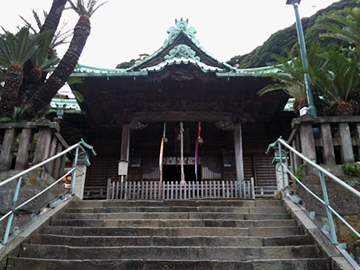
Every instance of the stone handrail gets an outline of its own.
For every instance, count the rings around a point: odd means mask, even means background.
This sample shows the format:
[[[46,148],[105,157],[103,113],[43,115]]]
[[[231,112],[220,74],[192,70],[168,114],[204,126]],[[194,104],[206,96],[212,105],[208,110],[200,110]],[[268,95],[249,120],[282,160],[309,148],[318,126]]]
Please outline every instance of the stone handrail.
[[[287,142],[311,160],[329,167],[347,163],[352,163],[356,161],[356,155],[360,154],[360,116],[340,116],[314,117],[311,115],[307,114],[298,118],[292,120],[292,128],[293,130]],[[300,165],[300,161],[293,161],[296,164],[295,169]]]
[[[0,140],[1,144],[0,163],[0,171],[19,170],[24,170],[45,160],[59,153],[68,146],[59,133],[60,128],[58,123],[50,121],[46,119],[42,119],[35,122],[26,122],[0,123]],[[44,168],[46,172],[56,179],[63,173],[65,162],[65,158],[59,158],[50,163],[46,164]]]

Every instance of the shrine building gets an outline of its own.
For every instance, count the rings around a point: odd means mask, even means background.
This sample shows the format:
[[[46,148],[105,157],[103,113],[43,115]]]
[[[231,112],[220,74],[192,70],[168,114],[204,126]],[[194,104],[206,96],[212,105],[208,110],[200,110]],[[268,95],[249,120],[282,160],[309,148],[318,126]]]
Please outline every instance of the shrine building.
[[[108,179],[117,179],[121,177],[125,181],[159,181],[162,173],[162,181],[180,181],[183,173],[184,181],[206,181],[230,179],[245,180],[254,178],[256,186],[276,186],[275,171],[271,155],[264,154],[268,145],[274,141],[281,135],[288,135],[290,128],[290,120],[294,114],[283,110],[289,98],[283,91],[274,91],[259,98],[258,91],[273,82],[266,74],[272,71],[272,67],[248,69],[238,69],[216,59],[205,50],[195,36],[196,30],[188,25],[188,20],[176,20],[176,25],[167,29],[168,37],[157,51],[142,61],[127,69],[107,69],[78,65],[72,75],[71,89],[80,93],[85,101],[79,102],[81,114],[66,114],[62,126],[62,134],[69,143],[76,142],[81,136],[96,149],[98,156],[90,158],[91,164],[86,173],[85,189],[106,186]],[[163,137],[165,138],[162,151],[160,151]],[[239,40],[239,47],[246,40]]]

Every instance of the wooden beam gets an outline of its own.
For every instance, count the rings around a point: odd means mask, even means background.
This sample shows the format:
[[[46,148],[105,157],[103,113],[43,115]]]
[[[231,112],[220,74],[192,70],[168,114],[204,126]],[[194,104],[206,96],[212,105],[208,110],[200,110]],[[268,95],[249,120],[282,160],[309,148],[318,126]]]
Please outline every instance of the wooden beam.
[[[147,122],[161,122],[180,121],[184,121],[199,122],[197,121],[206,122],[230,121],[234,118],[232,117],[232,113],[224,112],[195,111],[165,111],[163,112],[137,112],[132,114],[130,118],[134,121]]]

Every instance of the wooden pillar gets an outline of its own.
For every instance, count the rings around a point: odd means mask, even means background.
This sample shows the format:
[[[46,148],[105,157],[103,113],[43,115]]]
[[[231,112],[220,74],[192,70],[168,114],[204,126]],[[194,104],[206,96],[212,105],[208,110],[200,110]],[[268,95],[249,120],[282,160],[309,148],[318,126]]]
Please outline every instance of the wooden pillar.
[[[234,139],[235,155],[236,169],[237,179],[240,180],[244,180],[243,160],[243,156],[242,137],[242,132],[241,125],[242,124],[238,123],[234,125]]]
[[[16,137],[16,133],[15,129],[11,128],[8,129],[6,129],[1,149],[0,162],[0,170],[8,170],[12,167],[11,166],[13,155],[12,151]]]
[[[119,167],[119,175],[124,176],[126,179],[127,173],[127,168],[129,160],[130,142],[130,125],[128,124],[123,124],[122,129],[121,148],[120,158]]]
[[[335,165],[336,163],[335,158],[334,147],[332,137],[330,124],[328,123],[323,123],[325,124],[321,124],[320,128],[322,141],[323,147],[323,154],[324,164],[327,165]]]
[[[28,168],[29,151],[29,147],[31,143],[32,139],[32,133],[33,135],[32,129],[27,128],[23,128],[21,135],[21,138],[19,144],[17,157],[15,167],[16,170],[24,170]]]
[[[342,163],[354,163],[354,155],[351,137],[349,125],[348,123],[339,123],[339,127],[341,144],[341,155]]]

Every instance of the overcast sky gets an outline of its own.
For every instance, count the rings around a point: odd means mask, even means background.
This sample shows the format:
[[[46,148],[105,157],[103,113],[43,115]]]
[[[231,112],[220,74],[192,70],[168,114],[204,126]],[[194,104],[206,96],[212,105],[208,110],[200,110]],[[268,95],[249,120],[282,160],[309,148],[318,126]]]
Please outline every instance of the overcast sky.
[[[293,6],[285,5],[286,0],[224,0],[220,1],[190,0],[175,1],[171,0],[109,0],[107,4],[100,8],[91,19],[92,31],[81,57],[79,63],[96,67],[113,68],[119,63],[135,58],[141,53],[151,54],[160,48],[168,35],[166,31],[170,27],[175,25],[175,19],[189,19],[189,26],[194,27],[197,31],[196,37],[208,52],[222,61],[226,61],[236,55],[241,55],[249,52],[266,41],[272,33],[292,25],[295,21]],[[14,30],[16,25],[24,25],[18,15],[20,15],[33,22],[31,10],[34,9],[41,14],[43,10],[49,11],[52,0],[12,0],[2,4],[0,11],[0,25],[8,30]],[[299,6],[300,16],[309,17],[320,9],[330,5],[337,0],[303,0]],[[68,22],[68,27],[72,27],[76,24],[78,17],[72,10],[65,10],[62,19]],[[62,47],[58,52],[63,53],[66,47]]]

